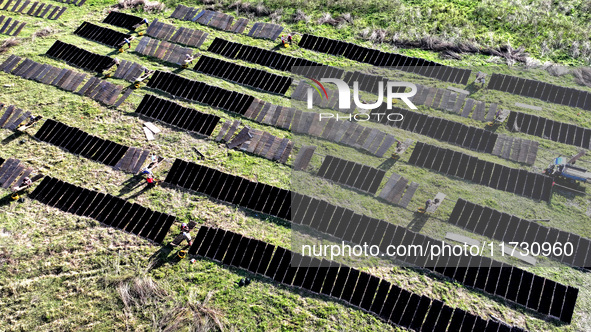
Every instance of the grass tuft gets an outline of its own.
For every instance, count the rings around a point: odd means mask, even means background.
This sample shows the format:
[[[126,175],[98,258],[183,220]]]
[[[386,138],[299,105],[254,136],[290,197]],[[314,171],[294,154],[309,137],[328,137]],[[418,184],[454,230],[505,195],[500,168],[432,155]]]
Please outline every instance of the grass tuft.
[[[283,9],[279,9],[277,10],[276,10],[269,15],[269,19],[270,18],[272,23],[280,23],[282,20]]]
[[[10,38],[6,40],[0,45],[0,54],[6,53],[9,49],[20,44],[20,40],[16,38]]]
[[[77,330],[215,330],[228,329],[277,331],[330,330],[394,331],[398,329],[379,320],[374,316],[330,298],[279,285],[270,280],[204,259],[178,261],[177,251],[154,245],[143,239],[27,199],[25,203],[11,202],[0,209],[0,330],[51,331]],[[1,74],[0,86],[5,86],[3,102],[58,120],[117,143],[154,150],[169,158],[160,170],[169,169],[173,156],[286,189],[290,188],[290,168],[240,151],[230,151],[222,144],[195,136],[161,123],[162,131],[157,140],[147,143],[141,130],[144,119],[132,113],[145,93],[160,94],[150,89],[137,89],[117,111],[85,97],[17,76]],[[589,237],[588,221],[591,214],[591,200],[556,192],[549,205],[407,165],[406,157],[392,165],[354,149],[307,137],[302,142],[323,147],[319,154],[341,155],[399,174],[422,184],[408,210],[382,204],[376,199],[325,181],[318,182],[310,173],[303,177],[315,196],[339,200],[358,212],[407,228],[416,207],[439,190],[449,196],[438,212],[422,226],[421,233],[440,239],[445,236],[444,223],[458,197],[527,218],[547,218],[543,224]],[[116,195],[155,210],[176,215],[181,222],[196,218],[199,223],[232,231],[290,249],[291,237],[289,224],[197,194],[164,186],[142,193],[142,186],[128,193],[123,187],[133,177],[26,136],[10,141],[11,131],[0,130],[1,139],[7,139],[0,152],[1,158],[16,157],[47,174],[87,188]],[[447,8],[434,2],[431,13],[402,10],[423,5],[416,1],[383,2],[372,10],[364,0],[302,3],[291,0],[281,14],[287,22],[300,9],[301,24],[283,24],[287,31],[307,32],[370,46],[356,38],[361,30],[387,29],[392,39],[376,46],[383,51],[393,51],[391,40],[432,36],[451,43],[498,46],[509,42],[516,47],[537,44],[537,39],[522,41],[528,30],[522,26],[487,29],[489,25],[477,22],[489,40],[485,44],[478,35],[457,27],[456,21],[443,20],[440,13],[460,5],[491,7],[497,3],[448,1]],[[492,315],[531,331],[590,331],[590,275],[556,263],[525,268],[529,271],[581,289],[574,322],[567,326],[478,292],[424,271],[399,267],[371,267],[366,271],[420,295],[425,295],[486,318]],[[21,38],[21,43],[9,52],[63,68],[72,68],[64,63],[43,55],[57,38],[103,55],[114,50],[71,34],[82,18],[100,24],[112,2],[98,0],[90,6],[70,7],[60,21],[29,22],[23,31],[25,37],[46,26],[61,30],[48,38]],[[544,108],[537,115],[589,127],[591,121],[582,111],[533,99],[527,101]],[[175,20],[168,23],[208,32],[211,36],[202,49],[203,53],[214,36],[272,50],[275,42],[217,30],[192,22]],[[437,62],[455,66],[473,66],[484,71],[512,74],[505,66],[490,66],[505,61],[505,56],[463,54],[461,61],[443,60]],[[290,100],[186,70],[182,76],[252,95],[269,102],[287,106]],[[558,154],[569,155],[576,153],[576,148],[520,134],[511,135],[542,142],[534,170],[543,168]],[[236,119],[280,137],[294,138],[291,133],[206,106],[179,101],[182,105],[220,116],[225,120]],[[350,60],[294,47],[279,51],[336,66],[352,65]],[[476,91],[472,97],[510,109],[524,98],[495,91]],[[373,123],[367,126],[385,131],[402,140],[408,138],[476,154],[424,136]],[[540,69],[523,73],[524,77],[576,88],[573,75],[554,77],[545,71],[546,63]],[[333,26],[315,24],[324,11],[336,19],[348,12],[354,13],[355,25]],[[175,70],[154,59],[127,52],[117,56],[157,69]],[[476,120],[420,106],[421,112],[476,126],[484,125]],[[240,6],[266,8],[268,15],[255,21],[270,21],[269,16],[283,0],[268,2],[241,0]],[[413,49],[396,49],[402,54],[436,60],[436,52]],[[527,167],[485,154],[484,159],[513,167]],[[164,19],[176,5],[166,0],[169,10],[164,14],[145,15],[150,19]],[[445,88],[448,84],[413,77],[418,83]],[[236,280],[248,276],[254,280],[248,287],[236,287]],[[547,41],[548,55],[541,63],[558,59]],[[198,162],[192,147],[198,148],[207,158]],[[215,0],[212,4],[228,6],[237,0]],[[439,22],[424,31],[420,21]],[[247,66],[273,72],[270,68],[236,61]],[[165,243],[180,231],[175,224]],[[371,72],[378,69],[363,64],[360,70]],[[475,236],[459,228],[454,231],[467,236]],[[97,2],[106,11],[97,16]],[[580,50],[584,49],[584,35],[580,35]],[[129,84],[120,80],[108,79],[119,84]],[[2,197],[11,193],[1,188]],[[573,61],[564,57],[562,64]],[[502,15],[500,22],[509,21]],[[400,77],[412,77],[403,72]]]
[[[139,0],[119,0],[119,2],[111,8],[118,9],[132,9],[141,10],[147,13],[155,13],[164,11],[166,7],[164,4],[157,1]]]
[[[251,17],[262,17],[269,16],[273,14],[280,15],[283,11],[280,7],[276,12],[272,12],[269,8],[262,3],[255,3],[257,4],[247,2],[243,2],[239,0],[229,5],[228,9],[235,9],[238,15],[245,15]],[[211,0],[203,0],[206,1],[213,1]]]
[[[160,301],[166,299],[168,296],[168,292],[161,287],[155,280],[148,276],[142,276],[140,277],[136,277],[128,281],[122,282],[118,285],[117,290],[126,308],[136,307],[139,309],[156,301]]]
[[[546,68],[546,71],[551,75],[557,77],[563,76],[570,73],[570,69],[568,67],[559,65],[551,65]]]
[[[117,287],[117,292],[124,305],[125,320],[131,325],[138,320],[135,316],[148,316],[152,321],[153,330],[162,331],[177,331],[187,329],[193,331],[223,331],[222,315],[218,310],[211,308],[208,304],[213,295],[213,291],[209,291],[202,302],[198,301],[196,293],[191,292],[187,301],[174,300],[171,296],[170,287],[155,280],[151,276],[143,275],[121,282]]]
[[[291,22],[294,23],[298,23],[303,21],[304,23],[308,23],[310,22],[310,18],[305,12],[300,9],[298,9],[292,14],[291,18]]]
[[[589,68],[578,68],[573,71],[573,74],[575,78],[575,82],[581,85],[584,85],[588,87],[591,87],[591,69]]]
[[[46,27],[36,31],[32,34],[32,39],[39,38],[47,37],[54,34],[59,32],[60,31],[51,27]]]
[[[389,32],[385,41],[398,40],[416,42],[420,42],[423,37],[429,36],[453,43],[469,44],[476,48],[474,54],[494,55],[492,51],[480,53],[479,50],[494,50],[500,45],[511,45],[517,50],[522,45],[529,55],[543,61],[578,65],[591,63],[591,42],[589,33],[591,26],[591,13],[587,8],[591,7],[590,1],[574,0],[558,3],[547,0],[490,0],[478,1],[403,0],[390,1],[356,0],[315,1],[305,0],[264,0],[263,2],[270,12],[276,9],[284,8],[295,24],[302,21],[318,23],[298,27],[300,31],[326,35],[335,32],[323,27],[343,28],[337,22],[340,15],[347,13],[355,13],[355,26],[348,22],[350,26],[342,31],[342,37],[348,38],[359,35],[364,29],[374,30],[385,29]],[[525,57],[513,55],[509,57],[505,56],[507,63],[525,62]],[[241,0],[259,5],[261,0]],[[293,19],[297,16],[302,17],[301,13],[311,20]],[[174,3],[179,0],[168,0]]]
[[[353,18],[351,14],[349,13],[345,13],[334,18],[332,17],[331,13],[325,11],[317,21],[317,25],[322,25],[327,24],[340,29],[341,28],[348,24],[352,24],[353,22]]]

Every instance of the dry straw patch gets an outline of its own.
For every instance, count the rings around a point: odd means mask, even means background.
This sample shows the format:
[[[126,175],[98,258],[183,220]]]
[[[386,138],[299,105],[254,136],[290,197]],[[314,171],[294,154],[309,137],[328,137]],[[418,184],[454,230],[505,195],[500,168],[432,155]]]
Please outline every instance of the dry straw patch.
[[[161,284],[145,274],[120,282],[117,286],[117,291],[124,306],[125,319],[128,326],[137,321],[135,315],[141,315],[151,317],[153,330],[170,332],[188,329],[192,331],[224,331],[224,326],[221,313],[207,305],[213,296],[213,292],[209,292],[203,301],[198,301],[194,292],[190,293],[186,303],[174,299],[169,287],[166,283]]]
[[[141,9],[145,12],[150,13],[162,12],[166,7],[164,4],[157,1],[139,0],[119,0],[118,4],[111,7],[116,10],[133,9]]]
[[[20,40],[16,38],[10,38],[6,40],[0,45],[0,54],[6,53],[9,49],[20,44]]]

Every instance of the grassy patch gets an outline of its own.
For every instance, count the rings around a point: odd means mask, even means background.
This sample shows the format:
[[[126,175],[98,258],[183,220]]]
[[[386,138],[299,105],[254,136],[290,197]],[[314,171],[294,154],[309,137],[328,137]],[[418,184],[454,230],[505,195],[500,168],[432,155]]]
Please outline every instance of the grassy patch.
[[[97,330],[149,329],[173,324],[172,313],[182,312],[183,326],[197,326],[193,317],[209,317],[206,312],[215,312],[224,327],[245,330],[396,330],[375,317],[328,298],[277,285],[258,277],[250,287],[237,288],[234,283],[245,276],[245,272],[200,259],[194,264],[176,259],[176,252],[164,250],[132,235],[101,226],[95,221],[64,214],[35,202],[28,201],[23,204],[11,203],[0,206],[0,300],[0,330],[64,330],[82,328]],[[317,178],[309,173],[292,174],[291,168],[249,154],[229,150],[221,144],[160,124],[163,131],[154,142],[146,143],[141,129],[143,120],[132,112],[145,93],[163,94],[145,89],[137,90],[119,110],[107,108],[89,99],[56,88],[0,73],[3,102],[55,119],[88,132],[126,145],[147,148],[169,158],[156,174],[163,177],[173,158],[197,161],[193,148],[199,149],[206,157],[201,163],[227,172],[284,188],[290,188],[292,176],[309,193],[399,225],[413,227],[430,236],[443,239],[445,223],[456,199],[460,197],[527,218],[549,218],[547,225],[589,236],[587,212],[591,202],[585,197],[556,193],[550,204],[538,202],[413,167],[406,163],[409,153],[396,163],[369,156],[354,149],[327,143],[315,138],[295,136],[287,131],[256,123],[227,112],[196,104],[181,103],[204,112],[218,115],[225,120],[239,119],[246,125],[267,131],[277,136],[291,138],[298,144],[318,144],[320,155],[332,154],[386,169],[389,177],[394,171],[421,184],[408,210],[386,204],[369,196]],[[26,135],[15,138],[10,131],[2,130],[0,158],[16,157],[45,173],[75,184],[126,198],[156,210],[173,214],[183,221],[196,218],[201,224],[217,226],[277,245],[291,247],[291,231],[285,222],[221,203],[204,196],[165,186],[143,191],[143,184],[134,189],[127,185],[133,177],[37,141]],[[373,262],[366,270],[405,288],[471,311],[485,318],[492,314],[508,322],[533,330],[589,330],[590,322],[585,309],[590,306],[589,275],[548,261],[549,267],[528,267],[532,272],[581,289],[573,325],[562,326],[515,305],[501,301],[423,271],[399,267],[387,267]],[[20,36],[21,43],[8,52],[69,69],[66,64],[43,55],[56,39],[96,52],[142,63],[152,69],[174,70],[169,64],[131,52],[119,54],[110,48],[73,35],[72,31],[84,20],[99,22],[106,14],[108,1],[92,1],[81,7],[70,6],[58,22],[18,16],[29,23]],[[410,1],[398,5],[362,3],[357,15],[368,22],[340,29],[312,24],[286,24],[288,30],[321,34],[340,39],[357,40],[357,28],[388,23],[397,5],[424,6]],[[149,18],[207,31],[211,36],[199,52],[209,55],[205,50],[215,36],[269,49],[276,43],[210,29],[197,24],[166,19],[171,10],[163,14],[148,14]],[[253,95],[266,101],[290,106],[290,99],[265,93],[183,69],[182,76]],[[151,279],[167,295],[148,298],[141,311],[122,295],[138,281]],[[575,109],[529,101],[544,108],[541,115],[589,127],[589,119]],[[440,190],[449,198],[436,214],[422,223],[413,223],[415,209]],[[572,154],[576,149],[540,139],[542,145],[533,171],[543,168],[557,153]],[[288,54],[332,65],[353,66],[352,61],[293,47]],[[510,108],[522,98],[501,93],[480,91],[473,94],[476,99],[499,102],[502,107]],[[376,124],[367,124],[402,139],[409,138],[473,153],[425,137]],[[355,3],[328,4],[311,2],[300,7],[316,11],[330,11],[337,16]],[[483,124],[451,114],[422,107],[420,111],[476,126]],[[460,62],[442,61],[448,64],[482,66],[487,63],[482,56],[469,56]],[[402,53],[434,59],[438,54],[417,50],[396,50]],[[493,156],[480,154],[481,158],[514,167],[526,167]],[[450,9],[476,6],[470,2],[453,1],[446,7]],[[49,36],[31,38],[32,33],[47,28],[53,31]],[[572,86],[570,77],[551,78],[557,84]],[[540,71],[523,74],[541,79],[549,79],[547,72]],[[448,85],[415,77],[417,81],[440,87]],[[322,160],[316,156],[309,171],[314,172]],[[492,72],[509,70],[489,67],[482,69]],[[485,240],[455,228],[458,233]],[[128,87],[128,82],[108,79]],[[437,5],[437,12],[444,12],[445,6]],[[175,226],[167,240],[179,231]],[[516,28],[512,35],[526,34]],[[204,318],[211,327],[213,318]],[[371,67],[362,65],[360,69],[369,71]],[[10,193],[0,189],[0,197]],[[386,50],[392,50],[388,45],[379,45]],[[245,66],[261,67],[238,61]]]

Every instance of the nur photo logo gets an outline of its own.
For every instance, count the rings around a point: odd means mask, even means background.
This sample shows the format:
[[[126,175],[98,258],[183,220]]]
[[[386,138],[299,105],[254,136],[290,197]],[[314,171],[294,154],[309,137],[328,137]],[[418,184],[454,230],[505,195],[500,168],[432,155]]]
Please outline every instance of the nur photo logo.
[[[351,88],[345,81],[334,78],[321,78],[320,81],[312,78],[308,78],[313,82],[307,91],[307,109],[313,109],[314,90],[323,98],[329,99],[326,89],[322,83],[331,83],[336,85],[338,94],[338,109],[347,110],[351,108]],[[409,99],[417,93],[417,88],[415,84],[408,82],[396,82],[388,81],[386,85],[386,97],[387,109],[392,109],[392,99],[399,99],[405,103],[410,109],[418,109]],[[378,81],[378,99],[373,103],[368,104],[361,102],[359,95],[359,82],[353,81],[353,101],[358,108],[364,110],[372,110],[381,106],[384,101],[384,81]],[[399,87],[411,88],[409,92],[397,92]]]

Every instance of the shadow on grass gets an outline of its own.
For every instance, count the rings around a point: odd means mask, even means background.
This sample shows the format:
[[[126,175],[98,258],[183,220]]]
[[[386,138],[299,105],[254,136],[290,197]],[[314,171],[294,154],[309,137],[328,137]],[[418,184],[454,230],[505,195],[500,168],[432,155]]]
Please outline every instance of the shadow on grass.
[[[15,201],[12,197],[13,192],[1,198],[0,199],[0,207],[3,207],[9,205],[13,202],[15,202]]]
[[[120,52],[119,50],[120,48],[116,48],[116,49],[105,55],[107,56],[111,56],[116,55],[122,53],[124,53],[131,50],[130,48],[125,48],[125,46],[122,46],[124,47],[120,47],[123,48],[124,52]]]
[[[178,255],[178,251],[173,247],[169,245],[165,245],[167,246],[163,246],[150,257],[150,266],[151,266],[150,270],[158,269],[167,263],[176,264],[182,260]]]
[[[6,145],[22,136],[25,133],[18,131],[17,131],[3,139],[1,142],[2,144]]]
[[[154,184],[150,184],[146,183],[145,187],[142,189],[133,194],[126,198],[128,200],[134,199],[147,192],[154,188],[155,186]]]
[[[471,94],[470,95],[480,91],[484,91],[486,88],[485,89],[486,84],[482,85],[474,83],[476,82],[472,82],[466,86],[465,89],[467,91]]]
[[[138,90],[135,88],[135,83],[132,83],[126,87],[125,87],[124,91],[126,89]]]
[[[178,74],[182,72],[186,69],[189,69],[187,68],[183,68],[182,66],[172,71],[173,74]]]
[[[136,175],[126,180],[123,184],[123,189],[122,187],[119,193],[119,197],[123,196],[131,192],[140,186],[144,180],[144,177],[141,175]]]
[[[190,247],[188,244],[174,246],[169,243],[169,244],[164,245],[149,258],[151,270],[158,269],[167,263],[174,264],[178,263],[184,259],[190,259],[187,253]],[[182,258],[179,253],[184,250],[186,255]]]
[[[218,204],[223,204],[231,207],[235,206],[245,214],[245,216],[263,220],[274,224],[280,227],[291,229],[292,223],[286,220],[274,216],[251,210],[245,207],[233,205],[226,202],[221,201],[217,201]]]
[[[274,51],[277,51],[282,49],[284,48],[282,43],[280,43],[276,45],[270,50]]]
[[[494,123],[492,124],[494,125],[489,125],[489,123],[486,124],[484,128],[484,130],[486,130],[494,133],[495,132],[504,125],[506,124],[505,122],[501,123],[495,123],[494,120],[490,122]]]
[[[291,222],[278,217],[277,217],[257,211],[251,210],[246,207],[226,202],[200,192],[190,190],[176,185],[172,185],[163,181],[160,185],[165,188],[169,188],[182,193],[186,193],[191,195],[209,198],[212,201],[218,204],[233,208],[237,208],[244,213],[246,217],[251,217],[267,221],[272,223],[278,226],[286,228],[291,228],[292,224]]]
[[[384,170],[388,170],[393,166],[397,163],[396,162],[401,158],[389,158],[385,160],[376,168]]]
[[[429,219],[430,217],[428,214],[424,213],[414,212],[414,216],[412,220],[408,225],[407,228],[412,231],[416,232],[420,232]]]
[[[589,195],[587,192],[586,187],[578,182],[571,182],[571,181],[559,178],[554,178],[555,183],[551,191],[556,194],[567,198],[572,199],[577,196],[582,197]]]

